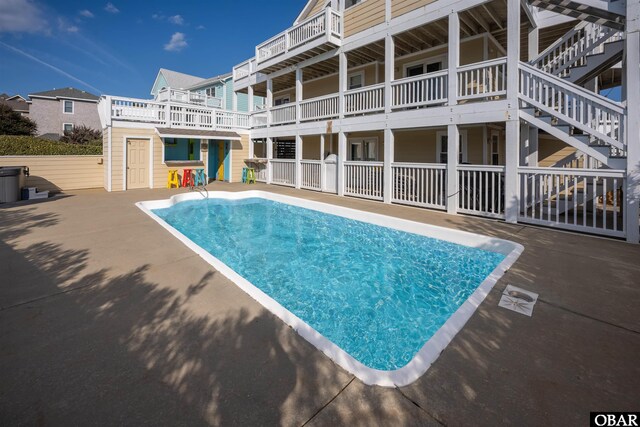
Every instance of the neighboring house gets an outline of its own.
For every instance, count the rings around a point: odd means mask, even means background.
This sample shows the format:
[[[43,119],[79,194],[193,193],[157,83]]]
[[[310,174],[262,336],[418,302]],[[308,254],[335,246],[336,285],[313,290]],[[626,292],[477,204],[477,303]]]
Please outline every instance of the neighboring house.
[[[233,67],[233,93],[224,92],[223,109],[211,108],[208,97],[221,98],[218,91],[200,92],[207,83],[205,79],[181,83],[185,102],[166,104],[106,97],[103,107],[103,121],[112,131],[104,146],[112,148],[116,162],[105,187],[111,190],[164,185],[168,168],[182,165],[165,161],[179,151],[182,158],[203,163],[211,177],[225,158],[223,179],[239,180],[243,166],[255,167],[259,181],[419,207],[624,238],[635,243],[639,241],[637,196],[640,177],[640,99],[637,31],[625,25],[625,17],[640,15],[639,2],[558,2],[550,0],[309,0],[290,28],[247,50],[257,55]],[[152,181],[129,185],[126,161],[119,156],[126,144],[140,136],[148,139],[155,160],[141,166],[151,169]],[[619,85],[625,104],[599,96],[600,89]],[[172,76],[163,71],[153,86],[159,96],[161,86],[169,87]],[[252,99],[263,96],[265,106],[251,101],[247,115],[240,110],[240,98]]]
[[[57,89],[29,94],[31,101],[29,117],[38,124],[38,135],[53,139],[57,139],[63,135],[65,130],[71,130],[77,126],[83,125],[95,129],[102,129],[97,108],[99,97],[85,91],[69,87],[70,88]]]
[[[13,110],[20,113],[23,116],[29,117],[29,103],[20,95],[9,96],[9,95],[3,92],[0,96],[0,104],[5,104],[9,106]]]

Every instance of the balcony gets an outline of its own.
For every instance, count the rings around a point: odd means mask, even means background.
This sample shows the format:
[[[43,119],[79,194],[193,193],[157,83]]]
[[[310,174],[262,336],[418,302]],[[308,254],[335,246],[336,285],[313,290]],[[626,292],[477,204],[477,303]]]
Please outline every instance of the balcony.
[[[327,7],[324,11],[275,36],[256,47],[255,66],[255,71],[260,71],[264,73],[270,73],[290,66],[310,57],[310,51],[313,50],[313,55],[328,51],[341,45],[342,41],[343,25],[342,15],[337,11]],[[245,73],[249,74],[253,71],[242,64],[238,67],[239,77]]]
[[[212,97],[205,94],[183,90],[168,88],[164,88],[158,92],[157,98],[156,100],[160,102],[166,102],[168,101],[178,103],[190,104],[213,108],[222,108],[222,99],[217,97]]]

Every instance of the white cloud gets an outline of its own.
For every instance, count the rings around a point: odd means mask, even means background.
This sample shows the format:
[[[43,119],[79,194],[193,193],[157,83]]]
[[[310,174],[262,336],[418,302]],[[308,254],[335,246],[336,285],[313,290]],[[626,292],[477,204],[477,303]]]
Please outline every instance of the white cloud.
[[[168,19],[169,22],[176,25],[182,25],[184,24],[184,20],[182,16],[180,15],[176,15],[174,16],[170,16]]]
[[[119,13],[119,9],[113,4],[114,3],[108,2],[105,7],[104,10],[110,13],[117,14],[115,13]]]
[[[48,23],[44,17],[43,11],[31,0],[0,0],[0,33],[4,32],[19,33],[24,32],[28,33],[47,32],[49,31]]]
[[[203,30],[207,28],[203,25],[198,25],[196,28],[196,30]]]
[[[63,32],[72,33],[77,33],[79,30],[78,26],[72,25],[65,19],[61,17],[58,17],[57,22],[59,31]]]
[[[174,52],[178,52],[188,46],[186,39],[184,34],[180,32],[177,32],[172,35],[170,42],[164,45],[164,50]]]
[[[160,21],[164,20],[165,16],[160,13],[155,13],[151,15],[152,19]]]
[[[80,15],[87,18],[93,18],[94,16],[94,14],[90,11],[88,9],[84,9],[79,12]]]
[[[71,33],[75,33],[79,31],[79,28],[76,26],[70,26],[66,28],[66,31]]]

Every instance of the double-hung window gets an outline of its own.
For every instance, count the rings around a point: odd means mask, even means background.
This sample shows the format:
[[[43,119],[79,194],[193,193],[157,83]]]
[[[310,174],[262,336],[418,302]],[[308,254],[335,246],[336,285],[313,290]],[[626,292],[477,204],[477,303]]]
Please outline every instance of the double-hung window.
[[[64,100],[63,103],[63,112],[66,114],[74,114],[74,102],[70,100]]]

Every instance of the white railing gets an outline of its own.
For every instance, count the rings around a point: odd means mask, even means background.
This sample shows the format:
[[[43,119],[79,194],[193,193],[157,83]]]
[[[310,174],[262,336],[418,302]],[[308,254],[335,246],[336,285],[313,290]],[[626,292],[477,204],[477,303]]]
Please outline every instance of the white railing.
[[[344,95],[344,104],[345,114],[359,114],[380,111],[384,111],[384,83],[383,83],[346,91]]]
[[[325,10],[311,17],[291,28],[275,36],[256,47],[256,58],[257,64],[261,63],[285,53],[295,48],[327,35],[327,29],[330,33],[330,35],[338,38],[342,38],[342,17],[340,13],[330,8],[326,8]]]
[[[271,182],[274,184],[289,186],[295,186],[296,182],[296,167],[295,160],[291,159],[273,159],[269,161],[271,170],[271,174],[272,178]]]
[[[499,58],[459,67],[457,72],[458,82],[458,99],[461,100],[477,98],[490,98],[506,95],[506,58]]]
[[[604,42],[619,40],[622,37],[623,33],[598,24],[582,21],[572,29],[542,52],[536,59],[529,63],[542,71],[559,76],[564,76],[568,74],[568,68],[576,66],[581,66],[586,64],[586,57],[590,54],[602,53]]]
[[[296,121],[296,104],[287,104],[285,105],[271,108],[270,112],[271,118],[270,124],[280,124],[291,123]]]
[[[504,218],[504,182],[505,166],[478,165],[458,165],[459,183],[458,212],[482,216],[498,218]]]
[[[301,116],[301,120],[311,120],[328,118],[333,117],[337,117],[339,113],[339,98],[338,94],[333,94],[314,98],[313,98],[300,102]]]
[[[322,172],[322,162],[318,160],[301,160],[301,188],[302,188],[320,191],[322,187],[321,170]]]
[[[378,200],[383,200],[383,162],[344,161],[344,194],[357,197]]]
[[[268,116],[266,111],[262,111],[260,112],[255,112],[251,114],[251,127],[253,128],[266,127],[268,123]]]
[[[147,122],[151,123],[164,124],[166,121],[165,104],[156,102],[129,98],[111,98],[111,118],[116,120],[137,121]]]
[[[214,116],[215,112],[209,109],[188,106],[174,105],[170,105],[169,126],[172,127],[194,128],[205,129],[213,129],[215,126]]]
[[[157,101],[164,102],[168,101],[189,104],[193,104],[199,106],[204,106],[214,108],[221,108],[222,104],[222,99],[217,97],[208,96],[208,95],[190,91],[168,88],[164,88],[158,92]]]
[[[225,128],[229,129],[236,128],[250,128],[250,116],[248,113],[232,112],[230,111],[216,110],[215,115],[217,128]]]
[[[254,158],[252,163],[247,162],[249,166],[254,168],[254,170],[256,181],[266,183],[267,179],[268,167],[267,169],[268,160],[265,158]]]
[[[603,142],[626,152],[622,130],[625,111],[621,105],[602,96],[575,85],[565,82],[560,78],[541,71],[528,64],[520,63],[520,98],[529,104],[599,139]],[[605,128],[602,123],[609,123]]]
[[[403,108],[432,105],[437,104],[443,104],[447,102],[447,70],[396,80],[391,83],[392,91],[392,108]]]
[[[393,163],[391,166],[393,176],[392,179],[392,190],[391,201],[395,203],[439,209],[445,209],[447,200],[446,193],[446,164],[399,163]]]
[[[625,233],[624,211],[622,207],[623,199],[621,193],[625,186],[625,171],[606,170],[562,169],[519,167],[518,172],[520,183],[520,193],[521,204],[518,221],[561,228],[577,231],[623,237]]]
[[[238,65],[233,68],[233,77],[234,81],[240,80],[249,76],[252,72],[251,63],[253,59],[250,59]]]

